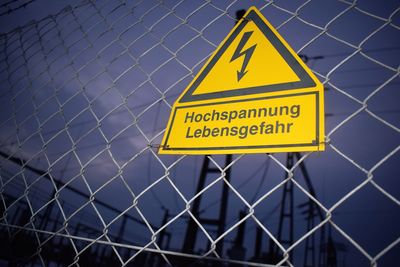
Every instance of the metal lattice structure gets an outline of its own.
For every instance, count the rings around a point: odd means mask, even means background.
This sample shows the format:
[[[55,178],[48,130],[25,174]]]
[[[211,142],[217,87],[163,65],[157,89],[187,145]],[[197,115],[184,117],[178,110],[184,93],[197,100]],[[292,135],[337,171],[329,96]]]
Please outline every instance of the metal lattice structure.
[[[352,265],[390,266],[400,252],[400,193],[398,189],[399,135],[398,107],[394,103],[398,96],[399,67],[398,46],[400,7],[396,3],[379,7],[355,1],[277,1],[115,1],[85,1],[0,36],[0,109],[0,238],[9,249],[2,249],[0,258],[17,264],[37,266],[168,266],[185,266],[189,264],[225,266],[270,266],[343,266],[340,253],[348,253]],[[303,58],[326,87],[326,152],[301,154],[295,162],[285,166],[286,154],[252,155],[235,155],[228,163],[222,155],[206,157],[213,171],[198,193],[194,191],[202,158],[197,156],[160,156],[157,152],[173,102],[191,80],[236,22],[235,11],[255,4]],[[275,216],[280,207],[282,191],[289,186],[296,205],[307,203],[308,220],[296,212],[293,242],[285,243],[277,234],[278,225]],[[215,216],[221,202],[220,191],[224,184],[229,195],[223,234],[205,225]],[[198,229],[198,238],[191,251],[182,248],[186,226],[190,220]],[[323,258],[308,265],[303,252],[312,249]],[[210,201],[197,208],[203,219],[192,213],[193,204],[199,197]],[[305,163],[316,191],[303,181]],[[268,258],[267,240],[278,254]],[[362,210],[366,210],[365,214],[347,217]],[[373,246],[363,238],[372,238]],[[225,250],[217,249],[223,242]],[[225,177],[232,171],[230,181]],[[252,249],[256,237],[256,249]]]

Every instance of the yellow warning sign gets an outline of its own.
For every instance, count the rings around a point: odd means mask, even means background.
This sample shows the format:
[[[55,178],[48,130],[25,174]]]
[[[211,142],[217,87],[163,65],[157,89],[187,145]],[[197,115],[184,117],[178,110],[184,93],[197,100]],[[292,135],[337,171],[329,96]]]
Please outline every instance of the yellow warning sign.
[[[324,117],[323,86],[310,70],[266,19],[256,8],[252,6],[222,42],[208,61],[174,104],[159,152],[163,154],[214,154],[259,153],[310,151],[324,150]]]

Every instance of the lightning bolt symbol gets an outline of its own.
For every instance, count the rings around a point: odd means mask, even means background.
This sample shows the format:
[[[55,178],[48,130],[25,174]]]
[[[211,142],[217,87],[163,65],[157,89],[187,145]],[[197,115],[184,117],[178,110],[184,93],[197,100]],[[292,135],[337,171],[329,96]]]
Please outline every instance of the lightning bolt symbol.
[[[235,60],[244,55],[244,60],[241,68],[240,71],[237,71],[237,76],[238,82],[241,80],[248,71],[246,68],[253,53],[256,47],[256,44],[247,49],[243,51],[242,51],[244,47],[253,33],[253,31],[249,31],[244,33],[230,61],[231,62]]]

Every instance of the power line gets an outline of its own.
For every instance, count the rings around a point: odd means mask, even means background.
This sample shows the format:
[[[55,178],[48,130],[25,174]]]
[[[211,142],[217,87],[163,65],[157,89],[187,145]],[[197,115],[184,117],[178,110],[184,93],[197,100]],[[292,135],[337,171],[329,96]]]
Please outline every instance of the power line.
[[[0,5],[1,8],[7,8],[7,10],[0,13],[0,17],[1,16],[8,14],[12,14],[11,13],[23,8],[24,8],[35,1],[36,0],[29,0],[24,3],[22,3],[15,7],[10,7],[9,8],[10,4],[18,2],[18,0],[13,0],[4,3]]]
[[[0,156],[7,160],[16,164],[22,167],[27,170],[31,171],[44,178],[55,183],[58,187],[57,189],[63,188],[67,189],[76,194],[84,198],[89,199],[93,199],[92,201],[106,208],[111,211],[115,212],[117,214],[123,214],[123,211],[118,209],[103,201],[93,197],[86,193],[74,187],[51,176],[48,171],[44,171],[37,168],[29,165],[26,160],[15,156],[10,155],[0,150]],[[146,223],[126,213],[123,215],[137,223],[146,226]],[[153,229],[155,227],[149,223]]]
[[[360,50],[365,53],[372,52],[372,53],[375,52],[389,51],[400,50],[400,47],[381,47],[383,48],[378,48],[370,49]],[[354,51],[350,52],[346,52],[331,54],[327,54],[322,56],[323,58],[338,57],[343,56],[347,56],[353,53]]]
[[[393,114],[400,113],[400,109],[395,109],[397,110],[387,110],[375,111],[371,111],[372,113],[377,114]],[[326,113],[325,116],[327,117],[344,116],[350,115],[354,113],[355,111],[353,112],[344,112],[330,113]],[[364,115],[368,115],[370,114],[364,112],[362,113],[358,113]]]

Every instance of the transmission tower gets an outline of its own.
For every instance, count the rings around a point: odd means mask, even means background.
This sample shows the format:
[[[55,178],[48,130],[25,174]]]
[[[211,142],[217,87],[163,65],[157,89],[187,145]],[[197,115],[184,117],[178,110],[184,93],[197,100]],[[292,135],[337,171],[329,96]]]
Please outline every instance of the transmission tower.
[[[285,247],[292,245],[294,241],[294,199],[293,182],[289,180],[284,186],[283,191],[280,212],[277,235],[277,241]],[[287,153],[286,169],[290,169],[294,166],[295,160],[299,161],[299,168],[301,172],[308,191],[312,197],[316,198],[316,193],[313,186],[305,164],[301,159],[301,153]],[[315,217],[318,216],[320,220],[323,220],[322,211],[311,198],[308,201],[297,206],[304,209],[303,214],[306,216],[307,232],[311,231],[315,226]],[[332,237],[329,233],[328,243],[326,244],[327,250],[321,249],[320,252],[319,262],[320,266],[335,266],[336,258],[336,254],[334,244]],[[316,245],[315,236],[311,235],[305,240],[304,265],[306,267],[316,266]],[[271,240],[270,240],[267,258],[270,262],[277,262],[282,259],[282,256],[279,247]],[[325,227],[321,227],[320,244],[325,244]],[[292,261],[292,256],[288,259]],[[283,233],[289,233],[286,235]]]
[[[202,224],[218,226],[217,230],[218,236],[222,235],[224,231],[225,227],[227,206],[228,204],[229,189],[227,184],[223,182],[222,197],[220,207],[219,218],[218,220],[206,219],[198,219]],[[193,219],[189,219],[188,227],[187,228],[183,245],[182,251],[187,252],[193,252],[194,246],[195,246],[198,228],[195,221]],[[206,178],[209,174],[216,173],[220,173],[219,168],[210,168],[210,160],[208,156],[205,156],[204,159],[199,179],[197,186],[196,194],[200,192],[204,187]],[[193,215],[197,218],[199,218],[200,205],[201,201],[202,195],[200,195],[194,200],[191,211]],[[236,11],[236,23],[243,17],[246,12],[247,11],[243,9],[239,9],[241,10]],[[223,251],[223,242],[218,242],[216,248],[216,252],[220,255]],[[232,155],[225,155],[225,167],[229,165],[232,161]],[[225,171],[225,179],[229,182],[230,180],[231,170],[230,168]]]
[[[229,192],[229,188],[227,184],[223,182],[221,205],[220,203],[219,219],[200,218],[200,206],[202,198],[202,195],[199,195],[193,202],[191,212],[198,220],[202,225],[206,225],[217,226],[217,232],[218,236],[223,235],[225,228],[226,216],[228,201]],[[197,237],[198,228],[196,223],[193,219],[189,219],[189,221],[184,240],[182,251],[189,253],[192,253],[194,249]],[[210,166],[210,158],[205,155],[196,191],[196,194],[200,192],[203,189],[208,175],[214,173],[221,173],[220,169]],[[223,250],[223,242],[218,242],[216,248],[216,253],[221,254]],[[225,160],[225,167],[229,165],[232,161],[232,155],[226,155]],[[228,168],[225,173],[225,178],[229,183],[231,174],[230,168]]]
[[[294,215],[294,201],[293,184],[290,180],[284,184],[280,213],[277,235],[277,240],[280,244],[289,246],[293,243],[294,235]],[[268,254],[267,252],[267,260],[270,262],[278,262],[281,257],[281,252],[280,254],[279,247],[270,239]],[[286,168],[291,169],[294,164],[294,153],[287,153]],[[283,232],[287,233],[287,237],[283,237]],[[284,232],[284,226],[286,226]]]

